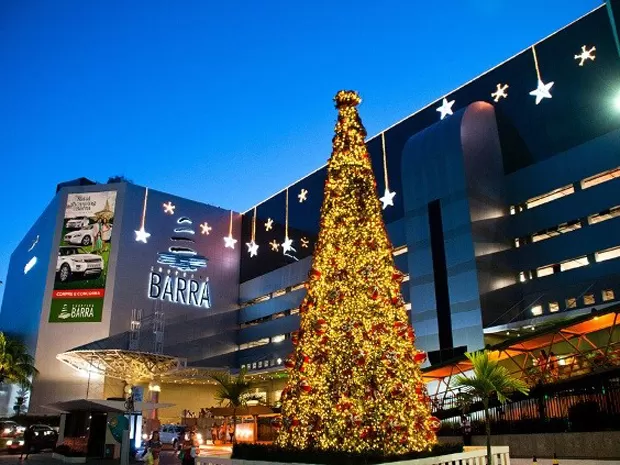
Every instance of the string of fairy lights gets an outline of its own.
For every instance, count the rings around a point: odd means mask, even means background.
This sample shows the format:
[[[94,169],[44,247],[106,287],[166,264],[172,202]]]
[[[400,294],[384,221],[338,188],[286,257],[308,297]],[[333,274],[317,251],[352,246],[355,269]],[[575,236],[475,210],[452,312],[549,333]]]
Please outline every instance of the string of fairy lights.
[[[284,189],[284,208],[285,212],[284,237],[280,240],[275,236],[266,241],[271,252],[281,253],[296,260],[294,253],[298,252],[294,246],[295,240],[289,235],[289,191],[291,187]],[[541,72],[541,65],[535,44],[528,49],[531,53],[536,77],[536,87],[528,94],[534,98],[534,104],[538,105],[547,99],[552,99],[552,91],[555,85],[555,81],[545,81]],[[385,131],[379,134],[381,142],[384,189],[383,194],[379,199],[383,210],[394,206],[394,200],[397,195],[396,191],[390,190]],[[573,56],[577,66],[582,67],[596,60],[596,45],[583,45]],[[253,206],[252,211],[250,241],[245,243],[250,259],[258,255],[259,245],[256,239],[256,229],[258,217],[257,206]],[[146,244],[151,235],[145,228],[146,212],[149,191],[147,187],[145,192],[142,212],[139,229],[135,230],[135,240]],[[441,104],[435,108],[439,115],[439,119],[443,120],[453,115],[455,110],[456,100],[447,95],[441,98]],[[508,99],[510,84],[506,82],[499,82],[489,94],[491,101],[496,103]],[[237,241],[233,235],[233,211],[230,211],[228,233],[223,239],[225,248],[235,249]],[[309,200],[310,191],[306,188],[300,188],[296,195],[299,205]],[[275,234],[275,224],[273,217],[268,217],[263,224],[265,232]],[[307,249],[311,248],[311,241],[306,235],[297,238],[300,248]],[[174,215],[176,207],[170,200],[162,204],[165,214]],[[213,227],[206,221],[200,224],[200,234],[209,236]]]

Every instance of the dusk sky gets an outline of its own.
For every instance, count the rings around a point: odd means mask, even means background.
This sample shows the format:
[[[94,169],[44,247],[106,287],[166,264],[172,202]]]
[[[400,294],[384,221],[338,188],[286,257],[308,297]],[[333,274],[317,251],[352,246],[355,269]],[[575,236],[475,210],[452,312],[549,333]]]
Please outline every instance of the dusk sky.
[[[0,241],[0,280],[5,281],[11,252],[54,196],[56,183],[80,177],[104,182],[112,175],[123,175],[138,184],[241,212],[324,164],[329,156],[336,113],[331,100],[338,89],[357,89],[364,100],[359,111],[371,136],[602,4],[600,0],[544,0],[344,1],[340,0],[231,2],[202,1],[133,1],[1,0],[0,5],[0,156],[3,174],[0,189],[4,207]]]

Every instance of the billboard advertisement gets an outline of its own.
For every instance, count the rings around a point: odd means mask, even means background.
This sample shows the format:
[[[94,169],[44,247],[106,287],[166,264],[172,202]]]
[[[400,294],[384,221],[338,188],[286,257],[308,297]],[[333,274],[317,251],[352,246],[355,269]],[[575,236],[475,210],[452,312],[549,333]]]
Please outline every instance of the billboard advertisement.
[[[116,201],[116,191],[68,193],[56,265],[54,285],[49,322],[56,323],[102,322],[102,313],[111,247],[111,243]]]

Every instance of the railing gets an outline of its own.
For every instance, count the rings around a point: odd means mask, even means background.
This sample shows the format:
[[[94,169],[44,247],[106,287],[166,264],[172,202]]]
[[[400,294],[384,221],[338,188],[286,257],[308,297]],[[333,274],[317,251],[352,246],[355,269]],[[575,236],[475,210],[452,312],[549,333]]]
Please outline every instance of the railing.
[[[390,465],[486,465],[486,448],[482,447],[472,447],[462,453],[394,462],[390,462]],[[216,457],[200,456],[196,458],[196,465],[260,465],[264,464],[281,465],[288,465],[278,462],[272,462],[240,460]],[[509,446],[495,446],[491,448],[492,456],[492,465],[510,465]]]
[[[546,386],[533,390],[528,397],[514,395],[512,402],[502,405],[495,401],[489,410],[493,434],[512,434],[545,432],[590,431],[615,430],[620,429],[620,379],[617,372],[611,377],[594,380],[588,385],[569,385],[558,388]],[[447,410],[434,410],[435,415],[443,419],[440,435],[461,435],[461,409],[454,407]],[[475,402],[468,408],[468,415],[472,423],[473,434],[484,434],[484,414],[481,402]]]

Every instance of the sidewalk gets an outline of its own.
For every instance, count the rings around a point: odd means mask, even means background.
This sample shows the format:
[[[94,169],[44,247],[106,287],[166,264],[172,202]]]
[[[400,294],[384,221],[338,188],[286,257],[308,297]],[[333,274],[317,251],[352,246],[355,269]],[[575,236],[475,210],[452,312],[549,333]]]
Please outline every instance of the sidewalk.
[[[584,460],[576,459],[559,459],[559,465],[620,465],[620,460],[596,460],[582,459]],[[521,458],[510,458],[511,465],[532,465],[532,458],[527,459]],[[537,465],[552,465],[552,458],[545,459],[537,458]]]

